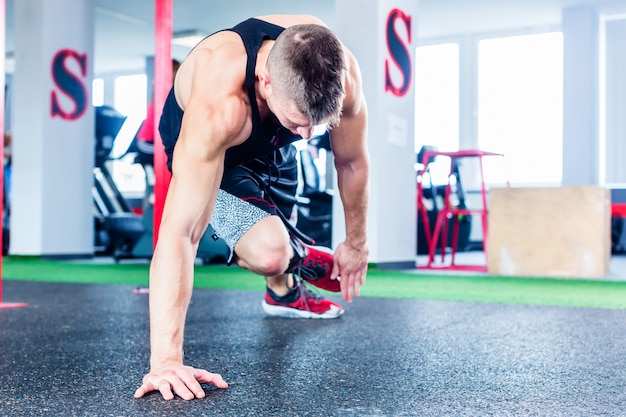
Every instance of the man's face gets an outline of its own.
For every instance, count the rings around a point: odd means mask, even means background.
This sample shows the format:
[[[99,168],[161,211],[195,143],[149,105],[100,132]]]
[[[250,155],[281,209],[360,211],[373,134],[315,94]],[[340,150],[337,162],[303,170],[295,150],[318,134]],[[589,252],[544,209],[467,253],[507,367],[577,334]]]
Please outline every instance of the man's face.
[[[267,104],[270,110],[282,125],[293,133],[298,135],[305,139],[311,138],[314,126],[312,125],[311,121],[298,110],[293,100],[286,98],[285,95],[278,94],[273,90],[267,97]]]

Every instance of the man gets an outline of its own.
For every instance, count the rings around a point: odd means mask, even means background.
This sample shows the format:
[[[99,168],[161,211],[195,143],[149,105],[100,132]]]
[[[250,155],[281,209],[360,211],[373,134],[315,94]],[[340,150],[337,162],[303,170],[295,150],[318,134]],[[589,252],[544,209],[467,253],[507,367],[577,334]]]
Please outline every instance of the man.
[[[366,220],[369,164],[366,142],[366,106],[361,87],[360,71],[354,57],[319,19],[311,16],[280,16],[276,15],[247,20],[231,29],[212,34],[193,49],[179,69],[173,88],[165,104],[160,126],[172,176],[164,208],[159,238],[150,269],[151,369],[136,392],[137,398],[157,389],[165,399],[172,399],[175,394],[186,400],[205,397],[200,383],[210,383],[220,388],[228,387],[220,375],[183,365],[183,342],[184,324],[193,286],[193,266],[198,243],[209,223],[231,248],[231,262],[267,278],[267,291],[263,305],[268,314],[316,318],[337,317],[344,312],[340,305],[311,294],[296,275],[314,286],[340,292],[344,300],[350,303],[364,283],[367,266]],[[340,195],[345,212],[346,240],[337,246],[334,256],[318,248],[303,244],[289,227],[290,206],[295,192],[292,141],[311,138],[314,125],[330,125]]]

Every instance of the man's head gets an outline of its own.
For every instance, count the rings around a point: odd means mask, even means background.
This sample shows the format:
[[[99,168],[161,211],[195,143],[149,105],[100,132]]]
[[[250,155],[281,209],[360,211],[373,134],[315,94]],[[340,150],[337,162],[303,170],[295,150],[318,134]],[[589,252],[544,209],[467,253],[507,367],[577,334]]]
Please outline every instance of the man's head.
[[[343,80],[346,67],[344,54],[342,45],[335,35],[326,27],[313,24],[305,24],[288,27],[284,30],[277,39],[268,57],[267,67],[273,92],[278,100],[291,100],[299,111],[314,125],[325,123],[332,125],[338,124],[345,95]]]

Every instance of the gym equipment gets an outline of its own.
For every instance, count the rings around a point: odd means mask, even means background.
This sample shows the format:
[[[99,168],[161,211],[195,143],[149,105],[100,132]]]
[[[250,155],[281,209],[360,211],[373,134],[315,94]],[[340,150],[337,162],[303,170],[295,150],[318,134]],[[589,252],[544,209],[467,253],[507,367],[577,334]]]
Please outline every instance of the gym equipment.
[[[624,219],[626,219],[626,190],[622,189],[611,189],[611,254],[622,255],[626,254],[626,235],[624,232]]]
[[[3,186],[3,190],[2,194],[3,200],[2,231],[2,256],[8,255],[10,240],[10,210],[11,206],[10,201],[10,178],[11,170],[10,162],[4,167]]]
[[[442,152],[431,150],[425,150],[422,154],[422,168],[418,173],[418,201],[421,205],[417,208],[426,219],[426,208],[423,203],[425,178],[430,168],[430,162],[433,158],[446,157],[450,159],[450,168],[446,176],[442,205],[438,209],[436,223],[431,233],[430,227],[424,227],[429,248],[428,262],[425,268],[443,268],[461,270],[471,270],[486,271],[488,265],[460,265],[455,263],[455,255],[462,237],[460,230],[461,222],[471,216],[480,216],[482,228],[482,246],[486,258],[486,253],[488,234],[488,223],[487,188],[485,183],[483,165],[483,158],[489,156],[503,157],[503,154],[478,150],[464,150],[449,152]],[[476,160],[479,174],[481,203],[478,209],[468,208],[465,202],[459,171],[460,159],[472,158]],[[450,261],[446,266],[444,262],[446,252],[450,246]],[[440,264],[435,265],[435,255],[438,250],[441,258]],[[452,235],[450,243],[448,245],[449,234],[452,228]],[[509,185],[508,179],[504,182]],[[429,224],[424,219],[424,224]]]
[[[94,182],[92,189],[94,208],[94,248],[96,254],[111,255],[117,260],[131,257],[132,250],[144,231],[140,217],[133,213],[129,205],[115,183],[107,166],[115,141],[127,118],[110,106],[97,106],[95,110],[95,164],[93,172]]]
[[[433,178],[432,171],[438,149],[433,146],[423,145],[417,156],[417,163],[423,167],[417,171],[418,196],[417,207],[417,254],[423,255],[429,253],[431,238],[431,234],[435,227],[439,212],[443,207],[449,180],[441,184],[436,184],[437,180]],[[476,248],[482,250],[482,242],[469,242],[472,216],[459,216],[454,218],[454,222],[458,222],[458,231],[457,252]],[[451,195],[455,200],[455,207],[462,209],[467,209],[466,198],[457,161],[452,159],[450,170],[454,186],[451,190]],[[448,229],[447,242],[453,242],[453,227]],[[427,151],[429,155],[428,160],[424,160],[424,156]],[[437,239],[441,241],[441,235]],[[446,248],[451,246],[446,244]]]
[[[309,237],[314,241],[316,245],[332,248],[332,205],[333,195],[332,190],[320,188],[320,179],[318,170],[314,163],[313,156],[307,148],[299,151],[299,157],[303,188],[297,199],[298,218],[296,228]]]

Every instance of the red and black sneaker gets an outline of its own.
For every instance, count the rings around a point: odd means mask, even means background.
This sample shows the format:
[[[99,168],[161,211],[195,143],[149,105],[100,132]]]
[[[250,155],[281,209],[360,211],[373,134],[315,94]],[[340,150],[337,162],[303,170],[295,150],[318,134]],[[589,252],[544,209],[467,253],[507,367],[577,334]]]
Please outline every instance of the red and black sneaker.
[[[262,304],[264,310],[268,315],[289,318],[329,319],[339,318],[344,312],[342,306],[314,293],[309,289],[303,283],[296,280],[296,285],[291,289],[287,295],[280,297],[275,294],[271,289],[267,288],[265,298]]]
[[[307,254],[298,260],[293,266],[289,272],[299,276],[307,282],[319,288],[333,292],[341,292],[340,282],[340,278],[334,279],[330,279],[333,267],[333,251],[325,247],[302,245]]]

